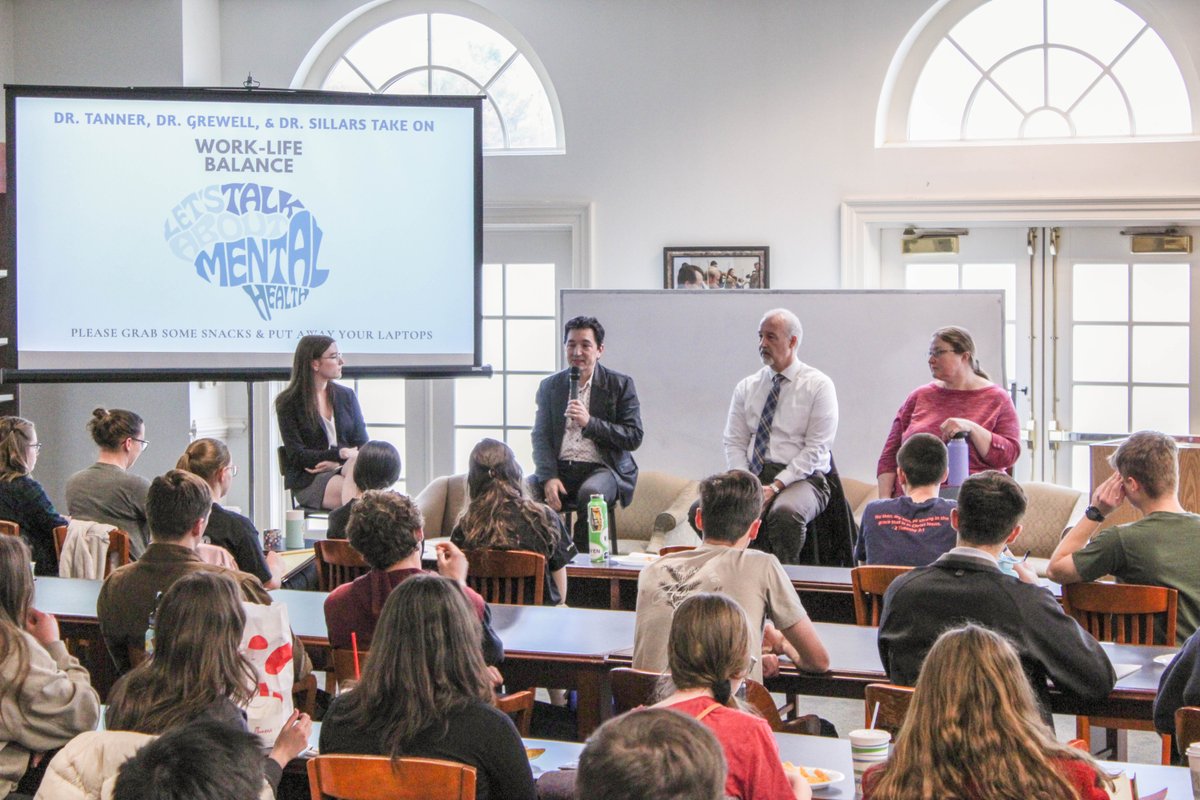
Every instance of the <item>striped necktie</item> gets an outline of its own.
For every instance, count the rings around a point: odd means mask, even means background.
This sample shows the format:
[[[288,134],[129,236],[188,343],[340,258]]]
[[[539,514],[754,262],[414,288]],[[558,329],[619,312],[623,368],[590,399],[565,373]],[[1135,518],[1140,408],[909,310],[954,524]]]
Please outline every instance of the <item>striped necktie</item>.
[[[773,383],[765,402],[755,434],[753,445],[753,449],[749,463],[749,471],[756,476],[760,474],[767,455],[772,425],[784,376],[780,373],[776,373],[773,377]]]

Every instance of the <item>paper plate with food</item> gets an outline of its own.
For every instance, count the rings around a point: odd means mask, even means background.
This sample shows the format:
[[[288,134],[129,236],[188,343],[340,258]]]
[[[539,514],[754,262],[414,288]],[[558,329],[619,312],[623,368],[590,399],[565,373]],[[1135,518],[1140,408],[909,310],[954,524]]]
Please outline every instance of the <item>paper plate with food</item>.
[[[610,556],[610,560],[615,563],[620,565],[627,566],[642,567],[648,565],[658,559],[658,555],[653,553],[643,552],[615,555]]]
[[[796,765],[791,762],[783,762],[784,772],[793,773],[798,772],[809,784],[813,790],[823,789],[843,780],[846,776],[837,770],[826,769]]]

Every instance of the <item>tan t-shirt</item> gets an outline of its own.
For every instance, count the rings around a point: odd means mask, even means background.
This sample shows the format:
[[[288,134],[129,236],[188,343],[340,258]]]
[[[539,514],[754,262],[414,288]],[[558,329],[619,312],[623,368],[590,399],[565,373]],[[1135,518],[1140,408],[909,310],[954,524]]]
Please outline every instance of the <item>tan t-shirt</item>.
[[[643,569],[639,577],[633,661],[634,669],[662,672],[668,668],[667,657],[670,626],[675,607],[688,596],[696,592],[721,592],[730,596],[742,606],[750,622],[751,651],[755,656],[761,653],[763,628],[767,619],[782,631],[808,616],[795,590],[776,557],[760,551],[703,544],[695,550],[668,554]],[[762,682],[761,658],[754,663],[750,678]]]

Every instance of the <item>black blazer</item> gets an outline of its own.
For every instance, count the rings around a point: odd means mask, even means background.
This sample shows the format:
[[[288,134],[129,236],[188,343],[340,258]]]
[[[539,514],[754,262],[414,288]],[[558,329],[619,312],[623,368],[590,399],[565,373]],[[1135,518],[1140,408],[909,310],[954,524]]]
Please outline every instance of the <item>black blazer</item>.
[[[359,448],[368,441],[366,426],[355,393],[347,387],[331,382],[329,386],[337,436],[337,447],[329,447],[325,429],[318,423],[314,423],[305,413],[302,403],[297,400],[277,410],[278,422],[285,449],[284,469],[285,487],[290,490],[302,489],[313,482],[315,475],[304,471],[322,461],[342,461],[338,451],[344,447]]]
[[[927,567],[916,568],[894,580],[885,593],[878,637],[879,654],[891,682],[912,687],[928,650],[943,631],[972,621],[1005,635],[1012,641],[1043,708],[1044,716],[1049,716],[1047,677],[1064,693],[1090,701],[1107,697],[1117,679],[1102,646],[1065,613],[1050,591],[1001,573],[997,566],[974,558],[947,553]]]
[[[606,369],[597,362],[593,373],[589,407],[590,421],[583,431],[583,436],[595,442],[605,465],[612,469],[616,476],[620,502],[626,506],[631,502],[639,469],[630,452],[639,447],[643,437],[640,407],[633,380],[628,376]],[[537,392],[537,409],[532,435],[533,453],[536,469],[535,478],[542,483],[558,476],[557,463],[566,427],[565,413],[569,394],[569,370],[563,370],[542,380]]]

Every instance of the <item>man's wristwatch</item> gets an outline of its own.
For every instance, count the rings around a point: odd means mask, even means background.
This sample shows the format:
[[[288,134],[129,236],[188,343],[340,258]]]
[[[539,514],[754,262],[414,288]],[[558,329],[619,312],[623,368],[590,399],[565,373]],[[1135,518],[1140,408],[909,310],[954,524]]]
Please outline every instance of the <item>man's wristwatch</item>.
[[[1100,523],[1104,521],[1105,516],[1096,505],[1090,505],[1086,507],[1084,514],[1086,518],[1094,522]]]
[[[774,480],[769,484],[776,495],[782,492],[784,487],[779,480]]]

